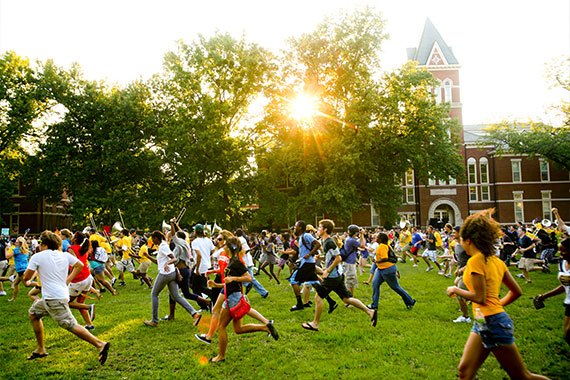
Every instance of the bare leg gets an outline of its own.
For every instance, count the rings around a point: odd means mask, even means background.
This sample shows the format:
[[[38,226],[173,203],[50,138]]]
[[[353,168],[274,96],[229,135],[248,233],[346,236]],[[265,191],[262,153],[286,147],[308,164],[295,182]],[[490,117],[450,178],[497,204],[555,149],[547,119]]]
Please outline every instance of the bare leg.
[[[19,292],[19,285],[21,281],[19,275],[17,275],[15,280],[12,285],[14,290],[12,298],[11,298],[7,301],[15,301],[16,298]]]
[[[210,324],[208,333],[206,335],[207,339],[211,339],[212,337],[215,333],[218,327],[218,322],[220,318],[221,311],[224,300],[224,295],[220,293],[213,308],[212,309],[212,316]]]
[[[458,369],[460,379],[474,379],[477,372],[480,367],[491,352],[483,347],[481,338],[478,334],[471,332],[465,346],[464,350]]]
[[[256,310],[252,308],[251,308],[247,315],[255,319],[256,319],[265,325],[270,321],[268,320]]]
[[[526,367],[523,361],[519,351],[515,343],[507,346],[501,346],[493,349],[492,351],[495,356],[501,365],[512,379],[525,379],[548,380],[547,377],[531,373]]]
[[[278,285],[279,284],[280,284],[278,277],[275,275],[274,270],[274,264],[269,264],[269,266],[271,274],[276,281]]]
[[[343,302],[348,305],[351,305],[365,312],[370,317],[372,317],[374,313],[374,310],[370,309],[365,305],[358,299],[353,297],[349,298],[347,298],[343,299]]]
[[[570,317],[565,316],[564,321],[564,334],[565,340],[570,346]]]
[[[218,331],[219,345],[219,352],[217,356],[211,359],[212,362],[216,362],[218,361],[225,360],[225,356],[226,352],[228,339],[227,336],[227,326],[231,320],[228,309],[222,309],[220,316],[220,322]]]
[[[37,347],[33,352],[40,354],[47,354],[44,344],[44,334],[43,323],[40,316],[39,317],[34,314],[29,314],[30,320],[33,328],[37,343]]]
[[[270,332],[266,325],[260,325],[250,324],[242,325],[242,319],[238,319],[240,320],[233,320],[233,324],[234,330],[236,334],[241,334],[254,332],[263,331],[269,333],[271,333]]]
[[[322,315],[323,302],[322,298],[317,294],[315,296],[315,312],[313,321],[309,324],[313,327],[318,330],[320,321],[321,313]]]
[[[69,332],[71,332],[78,337],[83,340],[89,343],[97,348],[99,352],[101,352],[107,342],[102,341],[97,338],[94,336],[87,330],[82,326],[78,325],[77,325]]]
[[[309,285],[305,285],[303,289],[303,304],[305,304],[309,302],[310,296],[310,292],[311,286]]]

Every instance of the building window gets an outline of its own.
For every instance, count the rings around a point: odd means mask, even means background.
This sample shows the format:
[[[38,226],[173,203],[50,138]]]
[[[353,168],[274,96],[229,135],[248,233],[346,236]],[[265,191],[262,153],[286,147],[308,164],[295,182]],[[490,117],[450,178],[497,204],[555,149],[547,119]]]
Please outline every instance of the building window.
[[[474,158],[470,158],[469,157],[467,166],[468,170],[468,183],[470,184],[474,184],[478,181],[476,181],[477,177],[476,172],[476,162]]]
[[[519,159],[517,160],[511,160],[512,170],[512,181],[515,182],[520,182],[522,181],[521,174],[521,160]]]
[[[408,186],[413,186],[414,184],[414,173],[413,169],[408,169],[405,174],[405,185]]]
[[[435,186],[436,184],[436,180],[431,178],[429,178],[428,181],[428,185],[431,186]]]
[[[523,197],[523,193],[521,192],[513,192],[514,208],[515,223],[517,221],[524,222],[524,216]]]
[[[452,102],[452,84],[451,80],[447,79],[444,82],[444,101],[450,103]]]
[[[454,177],[450,177],[449,180],[449,185],[456,185],[456,179]]]
[[[469,197],[470,201],[477,201],[477,190],[476,186],[470,186],[469,189]]]
[[[546,182],[547,182],[550,180],[549,175],[549,162],[546,160],[541,159],[539,162],[540,164],[540,171],[541,181]]]
[[[441,102],[441,96],[442,88],[440,87],[436,87],[434,90],[436,104],[440,104]]]
[[[480,182],[483,184],[489,183],[488,163],[488,162],[487,158],[483,157],[484,158],[481,158],[479,162],[480,164]]]
[[[405,189],[406,195],[406,202],[409,203],[415,203],[415,197],[414,188],[407,188]]]
[[[542,197],[542,203],[543,219],[548,219],[552,221],[552,216],[551,212],[552,208],[551,197],[551,191],[544,191],[541,193]]]
[[[489,201],[490,199],[490,193],[489,186],[481,186],[481,200],[484,201]]]
[[[10,215],[9,219],[10,234],[19,234],[19,226],[20,220],[19,222],[20,210],[20,205],[16,205],[15,204],[13,213]]]

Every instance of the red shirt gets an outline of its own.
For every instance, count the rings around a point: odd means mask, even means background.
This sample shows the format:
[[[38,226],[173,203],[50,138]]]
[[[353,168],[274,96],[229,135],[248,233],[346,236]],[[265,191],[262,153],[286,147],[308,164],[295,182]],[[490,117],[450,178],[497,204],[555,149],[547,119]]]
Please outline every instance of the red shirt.
[[[70,247],[75,253],[77,257],[84,265],[84,266],[77,276],[70,282],[75,283],[76,283],[84,280],[89,277],[90,273],[90,269],[88,264],[87,262],[88,254],[86,253],[82,256],[79,254],[81,246],[79,245],[74,245]],[[70,271],[72,270],[70,266]]]

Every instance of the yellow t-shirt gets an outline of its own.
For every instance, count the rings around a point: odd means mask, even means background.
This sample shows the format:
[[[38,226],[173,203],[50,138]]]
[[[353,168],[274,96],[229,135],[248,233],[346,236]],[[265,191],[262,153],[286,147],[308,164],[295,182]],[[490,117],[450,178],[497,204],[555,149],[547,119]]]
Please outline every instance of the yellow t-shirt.
[[[383,259],[387,259],[388,257],[389,248],[388,245],[384,244],[380,244],[377,249],[375,253],[375,260],[377,261]],[[377,263],[376,262],[376,266],[380,269],[386,269],[396,264],[389,262],[385,261],[387,262]]]
[[[404,231],[400,232],[400,245],[403,246],[409,243],[411,243],[412,239],[412,236],[410,232],[408,231]]]
[[[12,256],[8,261],[8,265],[15,265],[14,258],[14,256]],[[14,249],[15,245],[11,245],[13,246],[9,247],[6,253],[12,253]]]
[[[129,254],[131,246],[131,241],[130,237],[127,236],[122,238],[116,243],[118,248],[123,251],[122,252],[122,260],[126,260],[130,259],[130,254]]]
[[[434,231],[434,235],[436,247],[441,247],[443,244],[442,240],[441,235],[438,231]]]
[[[148,248],[146,244],[144,244],[144,245],[140,247],[139,254],[137,254],[141,257],[139,260],[140,263],[150,261],[150,259],[144,255],[147,254],[148,254]]]
[[[474,292],[472,281],[472,274],[476,273],[484,276],[485,280],[486,294],[485,304],[479,304],[472,302],[473,311],[474,315],[476,308],[480,308],[483,315],[488,316],[496,314],[504,311],[499,295],[500,290],[504,273],[508,270],[504,262],[494,255],[486,258],[481,252],[468,260],[463,277],[463,281],[470,291]]]
[[[106,239],[102,236],[97,233],[94,233],[90,235],[89,240],[91,241],[95,240],[99,242],[98,243],[106,242]]]

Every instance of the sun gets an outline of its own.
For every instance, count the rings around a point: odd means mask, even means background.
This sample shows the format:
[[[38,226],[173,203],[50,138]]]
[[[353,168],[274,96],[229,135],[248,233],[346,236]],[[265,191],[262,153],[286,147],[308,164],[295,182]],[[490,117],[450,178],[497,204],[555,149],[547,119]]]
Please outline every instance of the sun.
[[[307,121],[312,118],[317,114],[316,99],[312,97],[305,94],[299,94],[290,104],[291,116],[296,119],[300,121]]]

